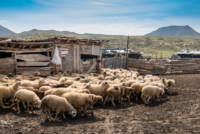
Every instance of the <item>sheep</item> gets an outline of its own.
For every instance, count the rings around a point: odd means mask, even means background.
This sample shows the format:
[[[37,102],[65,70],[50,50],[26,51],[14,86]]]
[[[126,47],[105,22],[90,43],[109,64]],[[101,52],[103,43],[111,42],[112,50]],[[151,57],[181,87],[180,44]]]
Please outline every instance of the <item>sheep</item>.
[[[12,106],[14,106],[14,100],[17,99],[17,109],[19,114],[20,112],[19,104],[21,100],[24,108],[25,110],[26,108],[26,107],[24,103],[25,102],[27,102],[27,111],[29,114],[29,110],[30,104],[31,102],[32,104],[31,110],[33,111],[34,106],[38,108],[42,107],[41,106],[41,101],[39,97],[32,91],[25,89],[21,89],[17,91],[14,96],[12,102]]]
[[[59,88],[55,90],[50,94],[53,95],[62,96],[63,94],[68,92],[72,92],[85,93],[90,94],[90,91],[87,89],[76,89],[70,88],[72,89],[68,88]]]
[[[153,86],[149,85],[144,87],[143,86],[141,97],[144,103],[147,104],[148,104],[150,99],[154,99],[156,96],[159,102],[161,97],[164,93],[165,93],[163,89],[156,86]]]
[[[133,83],[138,83],[140,81],[136,80],[130,80],[132,81],[128,81],[125,83],[125,87],[126,86],[130,87]]]
[[[162,78],[163,82],[168,89],[169,92],[167,93],[172,94],[172,92],[173,86],[174,88],[176,83],[175,80],[171,79],[166,80],[168,79],[163,79]]]
[[[168,90],[168,89],[163,83],[157,82],[152,82],[148,85],[156,86],[162,88],[166,93]]]
[[[73,92],[68,92],[70,93],[66,93],[61,96],[62,97],[66,98],[74,107],[78,109],[82,109],[85,115],[86,115],[86,111],[88,107],[89,109],[89,107],[92,108],[92,118],[94,114],[93,112],[93,108],[92,107],[95,103],[100,102],[102,103],[103,102],[103,98],[100,96],[99,96],[92,94],[79,93]]]
[[[41,91],[47,91],[48,90],[53,88],[50,86],[42,86],[38,89]]]
[[[32,91],[41,99],[45,96],[44,95],[45,91],[41,91],[37,89],[35,89],[32,87],[20,87],[17,89],[26,89]]]
[[[46,91],[45,90],[44,96],[51,95],[52,92],[56,90],[56,88],[51,88],[53,89],[50,89]]]
[[[120,86],[121,92],[121,99],[120,97],[121,101],[122,104],[123,98],[124,96],[127,100],[128,98],[128,100],[130,104],[130,99],[131,93],[132,95],[134,91],[132,87]]]
[[[105,95],[106,91],[106,90],[109,86],[110,85],[106,82],[103,82],[99,85],[91,85],[89,89],[89,90],[91,93],[92,94],[103,96]]]
[[[18,81],[16,82],[11,86],[6,87],[4,86],[0,86],[0,105],[4,110],[5,108],[5,107],[3,103],[3,101],[9,99],[9,97],[11,101],[14,95],[21,83],[21,82]]]
[[[134,83],[130,86],[133,88],[136,99],[137,102],[138,100],[138,95],[142,93],[142,88],[150,83]]]
[[[42,100],[43,113],[44,112],[46,113],[46,117],[50,116],[49,117],[49,120],[55,120],[57,119],[57,115],[61,112],[63,112],[63,118],[66,119],[65,114],[65,112],[69,112],[70,115],[72,115],[72,117],[76,117],[77,113],[76,109],[74,109],[74,108],[65,98],[54,95],[47,95],[49,96],[45,96]],[[50,110],[56,111],[56,115],[55,119],[53,119],[50,113]]]
[[[121,91],[119,86],[111,86],[113,87],[109,87],[107,90],[106,95],[104,102],[104,106],[105,104],[106,103],[108,98],[110,97],[111,99],[112,105],[115,106],[114,100],[116,96],[117,99],[118,97],[118,102],[120,103],[120,99],[119,98],[121,98]]]
[[[40,79],[37,83],[35,82],[30,82],[32,81],[28,82],[25,81],[24,83],[22,80],[21,86],[26,87],[33,87],[35,89],[39,89],[45,82],[45,80],[44,79]]]

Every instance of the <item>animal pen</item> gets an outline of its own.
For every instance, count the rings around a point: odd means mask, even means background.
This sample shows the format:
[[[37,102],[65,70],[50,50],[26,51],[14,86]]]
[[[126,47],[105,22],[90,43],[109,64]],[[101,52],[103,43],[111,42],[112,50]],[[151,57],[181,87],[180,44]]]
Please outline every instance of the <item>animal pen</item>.
[[[102,56],[101,48],[103,44],[109,42],[108,40],[97,40],[81,39],[70,37],[61,37],[57,38],[52,38],[44,40],[25,41],[21,40],[16,40],[6,41],[6,39],[0,39],[0,74],[6,74],[10,73],[17,74],[27,73],[32,74],[39,72],[44,75],[49,75],[57,73],[61,71],[81,73],[100,72],[101,68],[101,64]],[[54,52],[56,45],[58,48],[62,63],[61,65],[55,65],[51,63],[52,57],[54,56]]]
[[[130,57],[127,62],[127,69],[137,71],[141,74],[153,74],[157,75],[172,74],[192,74],[199,73],[200,71],[200,59],[194,59],[176,60],[156,62],[152,62],[134,59],[130,59]]]

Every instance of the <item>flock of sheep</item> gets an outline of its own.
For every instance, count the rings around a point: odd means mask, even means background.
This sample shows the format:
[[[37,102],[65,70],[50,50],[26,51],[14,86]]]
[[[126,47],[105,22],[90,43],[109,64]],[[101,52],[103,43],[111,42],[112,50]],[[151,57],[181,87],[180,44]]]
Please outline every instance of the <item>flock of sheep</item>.
[[[87,110],[92,109],[91,113],[93,117],[93,105],[97,103],[106,104],[106,102],[111,102],[114,107],[115,105],[115,100],[122,104],[124,100],[130,102],[130,98],[134,98],[138,101],[140,97],[145,104],[149,104],[151,99],[156,99],[159,101],[164,93],[172,94],[172,89],[175,85],[175,81],[172,79],[160,79],[159,77],[151,75],[142,76],[138,72],[130,71],[123,69],[102,69],[102,74],[91,73],[89,74],[79,74],[73,73],[67,74],[66,72],[53,76],[43,77],[38,73],[32,77],[30,74],[25,74],[13,76],[10,73],[8,76],[0,75],[0,105],[3,109],[8,108],[12,108],[16,106],[18,113],[20,113],[20,101],[29,114],[29,107],[33,111],[34,107],[42,108],[42,113],[45,113],[46,117],[50,120],[57,120],[57,114],[62,113],[64,119],[66,113],[74,117],[79,113],[84,113],[84,115],[87,115]],[[50,112],[55,112],[56,115],[54,119],[53,119]],[[11,102],[9,106],[5,106],[4,103],[8,103]]]

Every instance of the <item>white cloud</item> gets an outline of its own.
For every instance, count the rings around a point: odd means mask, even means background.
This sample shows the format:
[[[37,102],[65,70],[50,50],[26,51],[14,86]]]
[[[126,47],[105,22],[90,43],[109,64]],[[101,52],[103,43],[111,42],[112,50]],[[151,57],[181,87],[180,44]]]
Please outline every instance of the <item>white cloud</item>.
[[[1,20],[0,23],[7,23],[9,21],[3,20]]]
[[[103,3],[97,2],[90,2],[91,4],[100,5],[115,5],[113,4]]]

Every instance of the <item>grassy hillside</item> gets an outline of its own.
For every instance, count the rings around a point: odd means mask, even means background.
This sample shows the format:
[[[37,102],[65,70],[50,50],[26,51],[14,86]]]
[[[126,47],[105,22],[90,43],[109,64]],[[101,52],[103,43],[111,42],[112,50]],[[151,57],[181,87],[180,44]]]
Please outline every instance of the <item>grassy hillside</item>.
[[[200,49],[200,37],[186,37],[160,36],[130,36],[130,41],[129,48],[137,51],[144,52],[144,55],[151,56],[156,54],[157,52],[157,55],[161,55],[161,51],[164,57],[168,56],[183,49]],[[58,37],[65,36],[74,37],[74,36],[78,38],[89,39],[109,40],[110,42],[105,44],[104,47],[107,48],[122,48],[126,47],[127,41],[127,36],[116,35],[112,35],[92,34],[78,34],[70,32],[66,33],[62,32],[52,31],[52,33],[35,33],[37,31],[32,30],[32,33],[34,33],[34,34],[28,33],[28,35],[27,36],[25,32],[20,34],[10,35],[9,39],[10,38],[13,39],[18,38],[27,40],[44,39],[50,38],[53,37]]]

